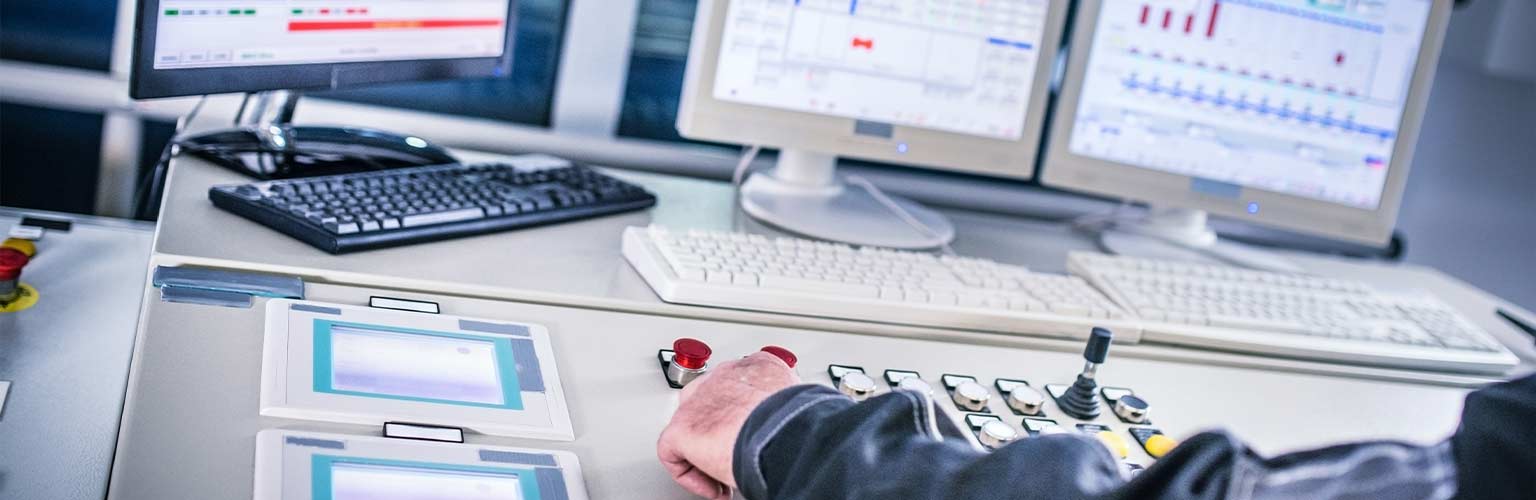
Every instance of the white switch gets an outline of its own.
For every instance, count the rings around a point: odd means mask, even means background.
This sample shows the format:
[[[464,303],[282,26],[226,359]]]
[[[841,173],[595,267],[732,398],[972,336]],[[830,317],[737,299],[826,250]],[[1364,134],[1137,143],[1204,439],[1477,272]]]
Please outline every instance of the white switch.
[[[11,382],[7,381],[0,381],[0,417],[3,417],[3,410],[6,400]]]

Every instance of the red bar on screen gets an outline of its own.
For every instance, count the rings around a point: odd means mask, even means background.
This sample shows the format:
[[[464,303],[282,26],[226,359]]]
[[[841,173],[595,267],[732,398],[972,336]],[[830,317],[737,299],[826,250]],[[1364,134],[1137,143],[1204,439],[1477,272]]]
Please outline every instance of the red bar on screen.
[[[1186,22],[1184,28],[1184,32],[1187,34],[1191,33],[1193,26],[1195,18],[1194,14],[1189,14],[1186,18]]]
[[[333,31],[356,30],[392,30],[415,29],[454,28],[483,27],[501,27],[504,21],[498,19],[424,19],[422,20],[390,20],[368,21],[290,21],[288,25],[288,31]]]
[[[1150,13],[1150,5],[1143,5],[1140,16],[1140,24],[1144,26],[1148,21]]]
[[[1219,0],[1217,0],[1212,2],[1211,10],[1206,36],[1209,38],[1214,36],[1216,30],[1217,22],[1220,6]]]
[[[1167,9],[1163,18],[1162,24],[1162,28],[1166,30],[1170,27],[1173,13],[1171,9]]]

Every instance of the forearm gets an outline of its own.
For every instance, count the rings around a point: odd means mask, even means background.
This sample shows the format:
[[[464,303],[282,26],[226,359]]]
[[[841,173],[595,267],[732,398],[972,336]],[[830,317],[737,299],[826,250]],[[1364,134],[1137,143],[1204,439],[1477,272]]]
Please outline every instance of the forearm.
[[[797,386],[776,394],[763,403],[745,423],[737,442],[733,468],[740,491],[749,499],[854,499],[899,498],[916,500],[964,498],[975,499],[1044,499],[1081,498],[1105,493],[1121,483],[1118,466],[1106,449],[1087,436],[1071,434],[1032,438],[989,454],[976,449],[959,429],[917,393],[898,391],[857,404],[827,387]]]
[[[1187,498],[1446,498],[1455,492],[1456,469],[1448,444],[1426,447],[1387,442],[1370,442],[1332,447],[1265,459],[1250,451],[1243,443],[1225,432],[1204,433],[1192,438],[1133,481],[1126,483],[1114,458],[1092,437],[1073,433],[1032,437],[987,454],[975,448],[963,433],[914,392],[895,392],[857,404],[827,387],[799,386],[780,392],[762,403],[743,426],[734,453],[734,476],[743,495],[752,500],[904,498],[918,500],[934,499]]]

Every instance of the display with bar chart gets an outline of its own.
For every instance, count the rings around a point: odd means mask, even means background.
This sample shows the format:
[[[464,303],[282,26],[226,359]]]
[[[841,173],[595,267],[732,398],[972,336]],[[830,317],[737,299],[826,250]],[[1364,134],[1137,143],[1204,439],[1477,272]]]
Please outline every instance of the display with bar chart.
[[[1017,139],[1021,137],[1047,11],[1047,0],[732,0],[729,6],[722,38],[713,94],[719,100],[992,138]]]
[[[1379,206],[1431,6],[1430,0],[1104,0],[1097,22],[1069,147],[1073,153],[1179,174],[1368,209]]]
[[[167,69],[439,59],[500,57],[505,51],[509,0],[370,0],[348,1],[303,0],[161,0],[157,26],[154,69]]]

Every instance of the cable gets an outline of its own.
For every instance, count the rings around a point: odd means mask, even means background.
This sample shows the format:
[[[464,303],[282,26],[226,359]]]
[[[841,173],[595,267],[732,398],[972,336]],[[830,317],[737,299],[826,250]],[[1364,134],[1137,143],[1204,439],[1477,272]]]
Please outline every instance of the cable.
[[[149,215],[144,212],[150,208],[153,199],[157,199],[163,179],[165,169],[176,148],[179,144],[180,138],[185,129],[200,113],[208,99],[208,95],[202,95],[190,111],[178,119],[172,137],[167,142],[151,172],[141,181],[140,185],[136,191],[132,214],[134,218],[143,219]]]
[[[886,208],[911,227],[931,238],[940,239],[940,235],[931,228],[911,214],[903,207],[888,196],[879,188],[865,178],[855,175],[847,175],[845,181],[860,186]],[[952,256],[958,255],[946,242],[940,244],[940,248],[945,255]]]
[[[732,174],[733,205],[732,210],[732,232],[742,232],[741,206],[742,186],[750,171],[752,163],[761,151],[761,146],[752,145],[745,148]]]

